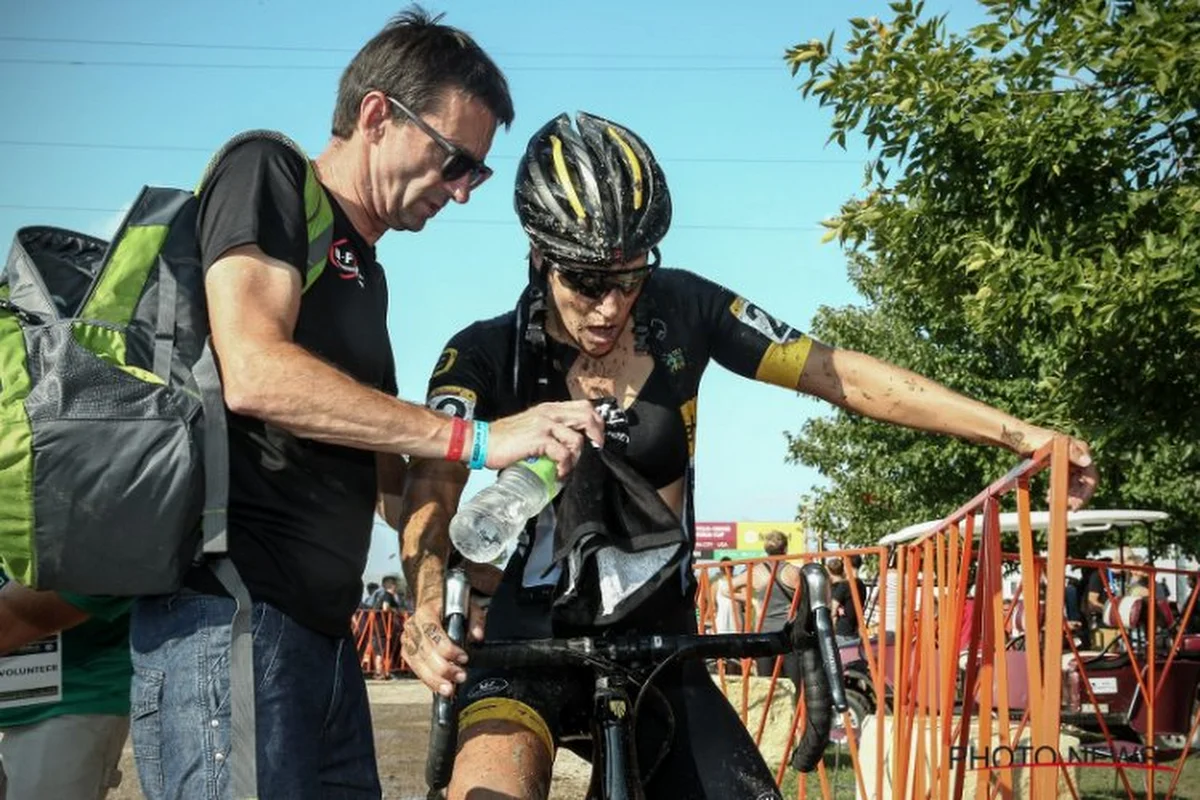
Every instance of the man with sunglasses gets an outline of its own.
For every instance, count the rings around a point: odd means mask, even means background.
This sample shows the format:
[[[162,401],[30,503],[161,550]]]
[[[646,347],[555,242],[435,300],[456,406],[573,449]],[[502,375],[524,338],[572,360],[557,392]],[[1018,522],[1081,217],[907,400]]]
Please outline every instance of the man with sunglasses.
[[[194,568],[177,595],[139,599],[132,613],[131,636],[135,673],[132,729],[142,787],[148,797],[230,797],[232,774],[256,776],[259,797],[381,796],[366,691],[350,634],[350,620],[359,600],[377,501],[390,516],[403,491],[406,453],[497,468],[524,457],[548,454],[565,472],[582,448],[583,433],[600,438],[602,425],[586,402],[549,404],[489,425],[465,423],[398,399],[386,321],[388,290],[374,245],[387,230],[420,231],[450,200],[463,205],[492,172],[483,162],[498,124],[509,125],[514,114],[506,80],[472,38],[415,8],[396,17],[357,54],[341,77],[329,145],[311,165],[281,137],[252,139],[231,149],[215,166],[200,195],[197,229],[214,347],[221,367],[229,430],[229,551],[252,601],[257,748],[253,754],[231,742],[229,668],[234,602],[207,566]],[[333,224],[328,252],[310,255],[309,209],[323,193]]]
[[[1030,452],[1054,435],[895,366],[817,342],[738,295],[691,272],[661,267],[658,246],[670,227],[671,203],[665,177],[645,142],[622,125],[584,113],[554,118],[532,137],[518,170],[514,205],[530,241],[529,282],[513,312],[471,325],[455,336],[431,381],[428,402],[432,408],[467,418],[494,419],[546,400],[615,397],[624,410],[629,430],[620,455],[652,497],[666,505],[684,533],[694,541],[692,459],[700,378],[711,360],[743,376],[810,394],[876,419]],[[417,567],[445,553],[451,519],[467,476],[461,466],[419,458],[411,466],[403,547],[417,606],[405,634],[414,671],[432,690],[457,697],[461,742],[448,797],[461,798],[483,793],[526,798],[546,797],[555,748],[588,730],[593,686],[581,670],[471,671],[464,651],[450,644],[440,627],[441,571]],[[675,668],[658,683],[673,713],[645,712],[637,720],[637,759],[648,798],[779,797],[778,789],[751,738],[699,662]],[[487,607],[488,638],[533,638],[577,632],[559,613],[576,551],[561,547],[554,506],[529,523]],[[631,626],[642,632],[695,631],[695,581],[687,559],[631,615],[609,631]],[[1082,503],[1094,490],[1095,476],[1086,444],[1073,441],[1074,503]],[[571,485],[559,495],[560,520],[573,513]],[[484,635],[477,617],[470,635]]]

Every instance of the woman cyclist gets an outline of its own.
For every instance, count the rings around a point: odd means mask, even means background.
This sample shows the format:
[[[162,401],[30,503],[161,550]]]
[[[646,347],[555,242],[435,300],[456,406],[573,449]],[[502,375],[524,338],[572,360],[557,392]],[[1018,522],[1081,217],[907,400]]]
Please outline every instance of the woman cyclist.
[[[626,412],[629,436],[623,457],[671,510],[681,530],[693,539],[692,458],[700,377],[711,360],[746,377],[805,392],[872,418],[1004,447],[1026,455],[1054,435],[901,368],[815,341],[747,300],[691,272],[660,266],[660,247],[671,221],[671,201],[664,173],[644,141],[623,125],[584,113],[553,118],[532,137],[517,173],[514,206],[530,240],[529,281],[514,310],[467,327],[450,340],[429,382],[429,405],[464,418],[490,421],[543,400],[615,397]],[[469,669],[464,652],[450,644],[440,626],[442,579],[448,545],[447,527],[467,478],[465,467],[446,461],[418,461],[410,470],[403,538],[404,559],[418,607],[404,633],[406,658],[415,672],[432,690],[455,696],[460,713],[460,748],[448,796],[461,799],[484,787],[502,797],[546,797],[555,750],[588,730],[593,686],[584,670],[500,672]],[[692,662],[659,680],[673,714],[645,713],[639,718],[636,742],[648,798],[778,798],[778,789],[751,738],[700,663]],[[554,562],[554,515],[552,510],[531,521],[487,609],[487,636],[499,638],[569,635],[550,612],[561,568]],[[695,631],[695,587],[689,563],[683,563],[677,580],[664,581],[634,615],[619,624],[643,631]],[[1086,443],[1073,441],[1074,501],[1081,503],[1092,493],[1095,477]],[[475,619],[471,635],[483,636],[481,620]]]

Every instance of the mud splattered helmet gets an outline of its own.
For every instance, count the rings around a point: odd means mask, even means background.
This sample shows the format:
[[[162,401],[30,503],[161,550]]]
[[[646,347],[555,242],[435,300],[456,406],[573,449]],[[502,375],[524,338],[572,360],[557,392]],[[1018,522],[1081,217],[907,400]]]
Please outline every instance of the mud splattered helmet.
[[[554,259],[585,264],[605,265],[624,262],[652,250],[665,237],[671,221],[671,203],[665,177],[648,146],[633,131],[603,118],[579,112],[573,129],[569,115],[561,114],[545,125],[532,137],[517,172],[514,202],[521,223],[538,250]]]

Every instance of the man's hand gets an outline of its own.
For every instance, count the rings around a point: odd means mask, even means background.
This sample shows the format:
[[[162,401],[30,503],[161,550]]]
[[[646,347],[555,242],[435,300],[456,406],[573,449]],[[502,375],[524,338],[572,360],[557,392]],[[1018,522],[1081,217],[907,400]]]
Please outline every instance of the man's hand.
[[[557,463],[559,478],[568,474],[576,462],[583,446],[585,436],[598,446],[604,443],[604,425],[589,400],[539,404],[521,413],[491,423],[487,467],[499,469],[527,457],[547,456]]]
[[[1088,444],[1080,439],[1070,438],[1069,447],[1070,471],[1068,490],[1068,506],[1070,510],[1078,510],[1084,506],[1095,492],[1098,482],[1098,472],[1093,461]],[[1054,431],[1042,428],[1035,428],[1023,437],[1023,447],[1015,448],[1021,456],[1027,456],[1043,446],[1053,437],[1057,435]]]
[[[1069,448],[1069,455],[1071,464],[1068,491],[1068,506],[1073,510],[1077,510],[1083,507],[1095,492],[1098,482],[1098,472],[1092,459],[1089,446],[1080,439],[1071,438]]]
[[[419,605],[406,621],[402,635],[403,656],[405,661],[421,681],[433,691],[445,697],[453,696],[455,685],[466,681],[466,673],[464,667],[467,662],[467,653],[452,642],[442,626],[441,611],[441,597],[435,601]],[[483,640],[485,612],[472,597],[469,614],[468,635],[471,641]]]

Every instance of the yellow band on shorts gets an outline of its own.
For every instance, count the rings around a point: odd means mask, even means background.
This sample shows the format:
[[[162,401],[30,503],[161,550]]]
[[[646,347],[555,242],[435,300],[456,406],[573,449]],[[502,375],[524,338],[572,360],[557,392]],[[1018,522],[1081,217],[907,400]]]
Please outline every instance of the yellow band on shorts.
[[[533,732],[545,745],[549,754],[553,755],[555,751],[553,740],[548,725],[537,711],[523,702],[510,698],[486,698],[470,704],[462,710],[459,716],[459,725],[460,735],[470,727],[484,721],[497,720],[513,722]]]

